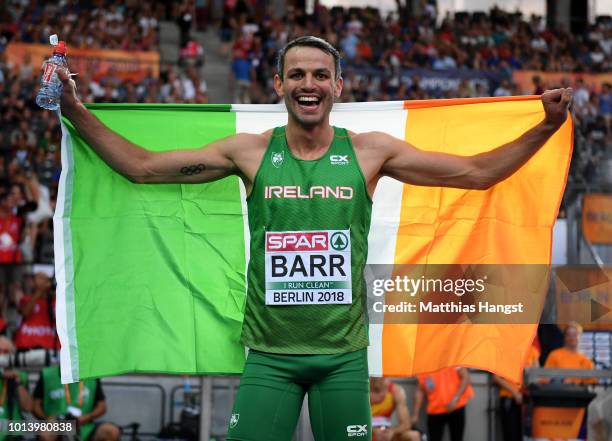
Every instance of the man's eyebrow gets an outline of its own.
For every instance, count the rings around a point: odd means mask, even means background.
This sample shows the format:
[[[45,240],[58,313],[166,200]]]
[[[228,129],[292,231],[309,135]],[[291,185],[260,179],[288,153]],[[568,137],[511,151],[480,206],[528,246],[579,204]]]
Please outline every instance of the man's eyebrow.
[[[288,69],[287,73],[289,74],[292,73],[303,73],[305,70],[303,68],[296,67]],[[316,73],[331,73],[331,70],[328,68],[318,68],[313,71]]]

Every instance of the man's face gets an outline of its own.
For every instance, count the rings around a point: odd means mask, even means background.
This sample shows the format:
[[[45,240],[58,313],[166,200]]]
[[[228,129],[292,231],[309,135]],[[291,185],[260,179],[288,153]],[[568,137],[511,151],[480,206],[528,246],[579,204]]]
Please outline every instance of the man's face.
[[[292,48],[285,54],[284,71],[284,81],[277,74],[274,79],[275,89],[279,96],[283,98],[290,116],[300,124],[308,127],[317,125],[327,119],[333,105],[334,99],[340,96],[342,88],[342,79],[335,80],[335,68],[333,56],[317,48],[296,46]]]
[[[565,346],[569,349],[574,350],[578,348],[578,344],[579,334],[578,330],[575,327],[571,326],[566,330],[564,340],[565,338]]]
[[[48,290],[51,286],[51,280],[45,273],[39,272],[34,275],[34,284],[37,289]]]

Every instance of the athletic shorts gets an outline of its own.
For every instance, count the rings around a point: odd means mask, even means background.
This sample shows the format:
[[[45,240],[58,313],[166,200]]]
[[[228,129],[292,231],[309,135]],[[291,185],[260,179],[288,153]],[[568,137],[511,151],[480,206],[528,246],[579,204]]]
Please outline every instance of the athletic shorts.
[[[227,440],[244,441],[291,441],[297,424],[305,394],[308,393],[308,403],[312,430],[316,441],[354,441],[371,440],[371,418],[369,398],[369,381],[366,349],[348,353],[327,355],[290,355],[266,353],[250,350],[230,419]]]

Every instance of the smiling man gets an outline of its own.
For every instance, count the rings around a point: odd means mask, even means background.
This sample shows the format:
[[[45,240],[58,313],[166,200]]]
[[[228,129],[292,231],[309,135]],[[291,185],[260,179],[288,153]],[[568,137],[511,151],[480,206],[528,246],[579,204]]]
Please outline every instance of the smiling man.
[[[485,189],[510,176],[528,160],[565,121],[572,94],[570,89],[553,90],[541,96],[546,118],[516,140],[485,153],[468,157],[422,151],[402,141],[380,132],[356,134],[328,123],[333,103],[340,96],[343,84],[338,51],[324,40],[311,36],[296,38],[280,51],[274,85],[277,93],[285,101],[289,124],[258,134],[239,134],[212,143],[200,149],[150,152],[130,142],[108,129],[79,102],[74,84],[65,71],[60,73],[64,86],[61,109],[95,151],[117,171],[136,183],[203,183],[233,175],[239,176],[246,186],[251,240],[248,273],[248,296],[241,340],[250,350],[230,421],[227,440],[256,441],[291,440],[307,392],[313,431],[317,440],[372,439],[366,350],[368,343],[363,270],[367,255],[367,242],[373,193],[379,179],[385,175],[410,184]]]

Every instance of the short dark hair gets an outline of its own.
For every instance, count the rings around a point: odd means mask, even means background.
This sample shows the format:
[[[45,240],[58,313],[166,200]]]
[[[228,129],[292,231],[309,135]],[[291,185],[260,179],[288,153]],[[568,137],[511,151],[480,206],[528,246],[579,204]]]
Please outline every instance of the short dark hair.
[[[303,36],[295,39],[286,44],[279,52],[277,62],[278,75],[283,79],[285,59],[286,54],[289,49],[300,46],[303,47],[312,47],[317,48],[330,55],[334,58],[335,72],[335,80],[341,77],[341,67],[340,63],[341,57],[337,49],[332,46],[329,42],[321,38],[313,36]]]

